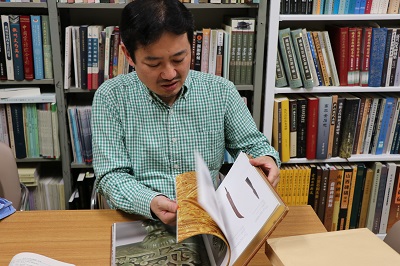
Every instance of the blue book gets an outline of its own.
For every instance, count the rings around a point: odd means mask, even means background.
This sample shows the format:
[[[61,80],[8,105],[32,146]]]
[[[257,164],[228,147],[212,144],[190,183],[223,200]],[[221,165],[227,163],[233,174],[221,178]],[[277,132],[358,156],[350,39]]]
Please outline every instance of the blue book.
[[[319,86],[322,86],[322,79],[321,74],[319,68],[319,63],[316,52],[314,46],[313,39],[310,33],[311,32],[307,32],[307,36],[309,43],[312,56],[314,65],[316,69],[318,81],[319,82]]]
[[[387,28],[372,28],[372,35],[370,55],[369,77],[368,82],[368,87],[381,87],[381,79],[384,60],[386,42],[387,34]]]
[[[333,14],[339,14],[339,10],[340,0],[334,0],[333,10]]]
[[[346,1],[348,0],[340,0],[338,14],[345,14],[345,9]]]
[[[33,53],[33,57],[34,69],[35,79],[38,80],[44,79],[44,65],[43,46],[42,37],[41,16],[39,15],[32,15],[30,16],[31,20],[31,27],[32,39]]]
[[[68,115],[72,140],[74,144],[75,154],[75,162],[78,163],[83,163],[83,158],[81,150],[81,145],[79,140],[79,136],[77,122],[76,112],[76,108],[74,107],[68,107]]]
[[[356,2],[359,0],[348,0],[347,3],[347,13],[345,14],[356,14],[355,12],[356,6]]]
[[[360,9],[359,14],[365,14],[365,12],[366,4],[367,0],[360,0]]]
[[[19,15],[9,15],[10,26],[11,34],[11,43],[13,60],[14,72],[14,79],[18,81],[20,81],[24,80],[24,72],[22,48],[21,36],[21,32],[19,19]]]
[[[326,0],[323,14],[333,14],[334,2],[334,0]]]
[[[389,126],[390,118],[395,106],[395,99],[392,97],[386,97],[386,102],[384,108],[382,119],[379,131],[378,137],[375,154],[378,155],[383,153],[384,149],[384,145],[386,137],[386,133],[387,135],[389,130],[388,131]]]
[[[363,0],[356,0],[354,14],[360,14],[361,5],[361,1]]]

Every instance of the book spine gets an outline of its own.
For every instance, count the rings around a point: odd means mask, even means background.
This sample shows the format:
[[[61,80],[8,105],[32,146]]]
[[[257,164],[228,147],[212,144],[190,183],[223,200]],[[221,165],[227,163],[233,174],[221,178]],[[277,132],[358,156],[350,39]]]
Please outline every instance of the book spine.
[[[218,76],[222,76],[223,68],[223,58],[224,50],[223,52],[224,46],[224,33],[221,29],[217,30],[217,37],[216,56],[216,73],[214,73]]]
[[[93,71],[93,30],[94,26],[93,25],[89,25],[87,29],[87,89],[92,91],[93,87],[92,81]]]
[[[318,34],[318,32],[311,32],[315,46],[316,53],[318,58],[321,72],[322,73],[323,83],[324,86],[329,86],[330,84],[329,76],[328,74],[326,62],[322,51],[321,44]]]
[[[303,98],[297,100],[297,116],[298,114],[297,121],[297,149],[296,153],[298,158],[305,158],[306,156],[306,131],[307,123],[306,125],[307,111],[307,100]]]
[[[361,164],[353,165],[353,175],[354,183],[352,179],[352,189],[353,191],[351,193],[352,197],[350,199],[349,203],[351,207],[348,212],[346,224],[348,224],[348,228],[346,229],[355,229],[357,226],[361,208],[361,198],[363,193],[363,189],[365,178],[366,167],[363,164],[359,163]]]
[[[196,38],[196,50],[194,66],[194,70],[201,71],[201,58],[202,54],[201,53],[202,49],[202,45],[203,35],[202,31],[197,31]]]
[[[347,213],[349,205],[349,198],[351,186],[352,174],[352,169],[349,168],[351,167],[344,167],[344,171],[343,184],[342,191],[338,221],[338,226],[337,230],[344,230],[346,226],[346,221]]]
[[[254,52],[255,44],[255,39],[256,35],[255,30],[255,26],[256,24],[255,19],[251,19],[250,22],[251,23],[249,31],[248,41],[248,45],[246,63],[246,77],[245,84],[249,85],[253,84],[253,65],[255,50]]]
[[[285,73],[283,67],[283,65],[281,57],[279,50],[277,52],[276,72],[275,79],[275,86],[278,87],[284,87],[288,85]]]
[[[92,33],[92,83],[92,89],[98,89],[99,85],[99,41],[101,37],[100,34],[100,30],[101,30],[100,26],[94,26]]]
[[[7,73],[6,58],[5,45],[3,32],[3,28],[4,27],[0,26],[0,80],[7,80]],[[1,19],[0,17],[0,21],[1,23]]]
[[[394,181],[395,177],[396,169],[396,164],[392,162],[389,162],[385,165],[387,165],[388,171],[383,200],[382,212],[380,222],[378,234],[385,234],[387,230],[390,204],[393,192]]]
[[[9,15],[10,27],[11,34],[12,52],[13,56],[14,72],[14,78],[15,80],[20,81],[24,80],[23,59],[22,49],[21,36],[21,31],[19,17],[18,15]]]
[[[309,159],[315,159],[316,157],[317,134],[318,124],[318,115],[319,107],[318,98],[311,97],[313,98],[308,98],[307,105],[307,116],[306,145],[307,143],[306,150],[306,158]]]
[[[87,58],[88,50],[88,25],[81,25],[79,28],[79,35],[80,45],[79,43],[80,51],[80,62],[81,76],[80,74],[81,80],[81,85],[80,83],[82,89],[87,89],[88,87],[87,72],[88,74],[88,61],[87,63],[88,57]]]
[[[121,40],[120,36],[119,27],[115,27],[114,29],[113,36],[113,49],[112,58],[113,56],[112,65],[112,71],[113,77],[117,76],[118,74],[118,65],[119,57],[118,59],[119,52],[120,40]]]
[[[313,78],[311,73],[310,64],[307,57],[306,52],[303,36],[302,29],[298,29],[296,30],[292,30],[291,32],[291,36],[293,43],[294,49],[296,56],[304,88],[310,88],[314,87]]]
[[[12,54],[11,33],[10,24],[8,15],[1,15],[2,26],[4,45],[5,55],[6,67],[7,79],[10,80],[14,80],[14,70]]]
[[[38,80],[44,79],[44,67],[43,48],[42,35],[41,16],[39,15],[31,15],[31,21],[32,37],[33,53],[33,57],[34,69],[35,79]]]
[[[372,31],[371,49],[370,54],[370,62],[369,73],[368,86],[373,87],[380,87],[381,83],[381,79],[383,66],[384,57],[387,34],[387,28],[373,28]]]
[[[400,192],[400,177],[399,179],[400,173],[400,167],[397,163],[396,168],[396,170],[393,188],[392,197],[390,203],[389,213],[388,217],[387,228],[387,232],[392,228],[393,224],[400,220],[400,196],[399,198]]]
[[[310,32],[307,32],[307,37],[310,47],[310,49],[312,57],[312,62],[314,63],[314,67],[315,67],[317,81],[314,81],[314,84],[320,86],[322,86],[322,76],[320,70],[320,66],[317,55],[316,54],[314,43],[313,39]]]
[[[333,95],[332,96],[332,101],[331,114],[329,122],[329,133],[328,142],[327,157],[328,159],[332,157],[333,147],[334,137],[335,131],[335,127],[337,119],[338,96],[339,95],[335,94]]]
[[[21,15],[20,18],[21,33],[22,45],[22,50],[24,67],[24,71],[25,79],[28,80],[33,80],[34,78],[33,56],[32,43],[31,27],[30,18],[28,15]]]
[[[357,226],[357,228],[362,228],[366,227],[366,222],[368,207],[371,192],[373,177],[373,171],[369,166],[366,170],[365,180],[364,184],[364,188],[363,192],[362,199],[360,214]]]
[[[370,111],[372,100],[372,98],[368,97],[365,102],[364,107],[364,111],[362,114],[362,119],[360,116],[359,121],[361,120],[360,130],[359,133],[357,146],[355,154],[360,154],[362,153],[364,144],[367,126],[368,125],[367,123]]]
[[[12,128],[14,136],[16,157],[18,159],[22,159],[27,157],[25,141],[24,127],[23,118],[22,104],[11,104]]]
[[[332,218],[332,225],[330,230],[327,231],[337,231],[338,227],[339,212],[340,208],[341,198],[344,176],[344,172],[343,168],[340,165],[336,164],[335,167],[337,171],[336,184],[335,183],[334,202]]]
[[[372,28],[370,27],[365,27],[364,26],[363,31],[361,54],[361,60],[360,81],[360,86],[368,86],[369,72],[370,55],[372,36]]]
[[[358,143],[360,140],[359,135],[360,137],[362,123],[364,116],[365,105],[367,100],[367,98],[365,97],[361,97],[360,98],[359,117],[358,116],[357,124],[355,130],[354,143],[353,147],[352,154],[357,154]]]
[[[298,113],[297,106],[297,100],[295,99],[291,99],[290,97],[289,102],[289,115],[290,117],[289,122],[290,128],[289,126],[290,136],[290,142],[289,140],[290,146],[290,157],[293,158],[297,157],[297,111]]]
[[[201,72],[205,72],[206,74],[208,71],[209,63],[208,59],[209,61],[210,42],[211,29],[209,28],[204,28],[202,29],[203,35],[202,49],[201,64]],[[235,81],[236,83],[236,79],[235,77]],[[239,77],[237,78],[240,78],[240,74]],[[238,58],[234,59],[237,60],[237,59]]]
[[[44,78],[47,79],[53,79],[53,73],[52,52],[52,48],[50,34],[49,16],[47,15],[43,15],[41,16],[42,22],[42,30],[43,48],[44,68]]]
[[[355,71],[355,63],[356,57],[355,59],[356,45],[356,28],[354,27],[349,27],[348,32],[349,30],[349,43],[348,47],[349,51],[349,57],[347,61],[348,63],[348,85],[353,87],[356,83],[355,76],[356,76]]]
[[[317,175],[317,168],[315,164],[310,164],[310,180],[308,194],[307,205],[313,206],[315,199],[315,194]]]
[[[335,199],[335,191],[337,183],[337,171],[335,167],[331,166],[328,168],[329,174],[327,186],[327,197],[325,209],[324,221],[324,225],[328,232],[332,230],[333,220],[334,203]]]
[[[308,38],[308,34],[305,28],[303,28],[302,31],[303,43],[305,48],[306,54],[307,59],[309,63],[309,67],[313,78],[313,85],[315,86],[319,86],[319,82],[315,65],[313,59],[313,57],[310,45]]]
[[[376,156],[383,153],[385,140],[389,130],[388,129],[390,125],[389,123],[391,118],[395,103],[395,99],[392,97],[386,97],[386,102],[383,113],[381,125],[378,134],[377,144],[375,152]]]
[[[378,191],[380,182],[382,166],[382,163],[378,162],[375,162],[373,166],[373,179],[371,188],[371,192],[369,201],[367,214],[366,223],[366,227],[372,231],[377,201]]]
[[[330,127],[330,123],[332,107],[332,96],[324,96],[320,95],[322,96],[318,96],[319,101],[318,114],[318,125],[317,134],[316,155],[316,159],[327,159]]]
[[[340,142],[339,156],[343,158],[349,158],[352,154],[354,139],[355,132],[354,130],[357,124],[360,99],[358,98],[346,98],[343,114],[346,119],[344,120],[341,143]]]
[[[339,79],[340,86],[348,86],[348,63],[349,55],[348,57],[349,52],[348,45],[349,36],[348,27],[330,26],[332,27],[328,27],[328,32],[332,41],[332,48],[335,60],[337,64],[337,68]]]
[[[392,63],[390,61],[391,59],[390,54],[390,50],[393,49],[392,46],[392,44],[394,41],[393,37],[395,37],[395,32],[393,28],[389,28],[388,30],[387,28],[387,33],[386,42],[384,50],[385,50],[384,54],[383,65],[381,76],[381,81],[380,85],[383,87],[387,86],[386,85],[387,75],[388,69],[388,65]]]
[[[196,43],[197,31],[194,31],[193,34],[192,44],[191,51],[191,60],[190,69],[194,70],[195,55],[196,47]]]
[[[372,232],[376,234],[379,233],[379,229],[382,212],[384,200],[385,187],[386,187],[388,172],[387,166],[388,165],[384,164],[382,166],[377,195],[376,200],[376,204],[373,222],[372,227]]]
[[[337,110],[335,127],[334,132],[333,142],[332,153],[332,157],[336,157],[339,156],[339,149],[341,137],[342,127],[342,122],[344,105],[345,99],[342,97],[338,97]]]
[[[290,88],[294,88],[300,87],[303,85],[300,76],[300,72],[295,55],[293,44],[290,34],[290,29],[288,28],[279,30],[279,42],[282,55],[282,59],[286,72]]]
[[[10,146],[8,130],[7,125],[7,119],[6,106],[4,105],[0,105],[0,142],[2,142],[9,146]]]
[[[400,30],[396,30],[396,34],[394,38],[393,47],[393,48],[390,55],[391,59],[391,63],[390,68],[389,66],[390,72],[388,69],[388,75],[387,82],[386,86],[394,86],[395,81],[395,77],[396,73],[397,65],[399,50],[400,34]]]

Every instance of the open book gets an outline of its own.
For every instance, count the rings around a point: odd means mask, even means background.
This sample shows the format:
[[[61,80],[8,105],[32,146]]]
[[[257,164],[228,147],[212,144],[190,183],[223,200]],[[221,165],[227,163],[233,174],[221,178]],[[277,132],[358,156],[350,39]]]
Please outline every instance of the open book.
[[[137,263],[141,262],[151,264],[171,262],[175,265],[243,265],[248,263],[265,242],[267,238],[286,214],[288,209],[277,193],[267,180],[261,169],[252,166],[247,155],[241,153],[226,176],[222,181],[217,190],[214,189],[213,182],[207,167],[199,155],[196,155],[196,172],[190,172],[182,174],[176,177],[176,186],[177,202],[179,206],[178,212],[177,227],[170,227],[156,221],[141,221],[117,223],[113,224],[112,235],[113,239],[112,250],[112,265],[124,265],[124,263]]]

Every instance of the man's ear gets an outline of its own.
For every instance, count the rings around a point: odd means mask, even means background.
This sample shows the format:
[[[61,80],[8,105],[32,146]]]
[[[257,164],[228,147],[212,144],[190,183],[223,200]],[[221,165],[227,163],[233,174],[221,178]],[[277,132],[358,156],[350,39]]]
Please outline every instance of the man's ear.
[[[135,67],[135,65],[127,49],[123,43],[121,41],[121,47],[124,54],[126,58],[127,59],[130,66]]]

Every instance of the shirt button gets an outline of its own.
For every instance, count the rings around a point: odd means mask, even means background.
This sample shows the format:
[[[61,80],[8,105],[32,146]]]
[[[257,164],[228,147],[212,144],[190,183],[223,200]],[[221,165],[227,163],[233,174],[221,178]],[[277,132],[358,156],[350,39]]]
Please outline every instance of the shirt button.
[[[174,110],[170,110],[170,114],[173,115],[174,114]]]
[[[177,164],[175,164],[174,167],[175,169],[179,169],[179,165]]]
[[[172,138],[172,142],[174,143],[177,142],[177,138]]]

